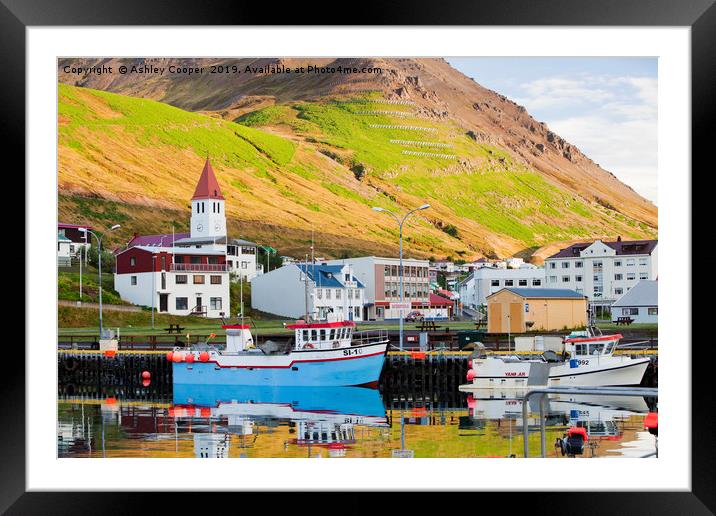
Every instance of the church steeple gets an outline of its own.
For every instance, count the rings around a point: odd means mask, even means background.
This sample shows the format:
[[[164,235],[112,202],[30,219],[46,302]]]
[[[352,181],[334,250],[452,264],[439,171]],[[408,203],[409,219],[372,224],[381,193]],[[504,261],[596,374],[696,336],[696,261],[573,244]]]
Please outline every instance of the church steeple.
[[[224,199],[218,182],[208,157],[207,158],[205,164],[191,200],[202,199]]]
[[[208,157],[206,161],[192,198],[191,237],[200,237],[213,238],[226,236],[226,219],[224,209],[224,199],[218,182]]]

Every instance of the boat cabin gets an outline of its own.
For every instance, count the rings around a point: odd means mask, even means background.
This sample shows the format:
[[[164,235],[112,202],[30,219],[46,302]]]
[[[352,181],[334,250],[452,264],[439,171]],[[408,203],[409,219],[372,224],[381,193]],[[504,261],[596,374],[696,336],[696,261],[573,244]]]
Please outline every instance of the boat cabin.
[[[573,358],[580,357],[588,357],[611,356],[623,335],[618,334],[614,335],[607,335],[593,336],[586,332],[573,332],[565,338],[565,349]]]
[[[287,325],[286,327],[295,330],[295,340],[294,349],[298,350],[333,349],[347,347],[351,346],[353,332],[355,327],[355,323],[351,321],[321,322],[307,322],[300,320],[293,324]]]

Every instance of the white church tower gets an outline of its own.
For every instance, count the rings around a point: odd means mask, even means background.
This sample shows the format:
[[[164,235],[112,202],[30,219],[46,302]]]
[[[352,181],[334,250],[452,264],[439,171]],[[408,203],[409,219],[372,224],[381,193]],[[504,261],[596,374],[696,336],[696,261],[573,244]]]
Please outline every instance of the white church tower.
[[[227,233],[226,227],[225,202],[215,175],[208,158],[207,159],[192,198],[192,209],[190,233],[192,238],[213,238],[226,237]]]

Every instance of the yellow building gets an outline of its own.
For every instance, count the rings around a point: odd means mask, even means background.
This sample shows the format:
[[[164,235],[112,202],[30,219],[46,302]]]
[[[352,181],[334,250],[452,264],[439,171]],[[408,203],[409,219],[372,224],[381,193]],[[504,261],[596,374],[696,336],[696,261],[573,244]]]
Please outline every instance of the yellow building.
[[[579,328],[587,325],[587,297],[573,290],[563,289],[519,288],[504,288],[487,297],[488,323],[488,333],[523,333],[527,331],[549,331]]]

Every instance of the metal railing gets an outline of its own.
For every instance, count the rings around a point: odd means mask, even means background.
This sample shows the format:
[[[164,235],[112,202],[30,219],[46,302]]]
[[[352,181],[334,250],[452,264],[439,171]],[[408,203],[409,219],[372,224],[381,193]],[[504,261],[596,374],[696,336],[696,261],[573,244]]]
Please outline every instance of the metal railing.
[[[353,332],[352,337],[352,345],[365,345],[373,343],[377,343],[390,340],[389,339],[387,330],[362,330],[364,331]]]
[[[195,264],[173,263],[170,267],[170,271],[175,272],[229,272],[228,264]]]
[[[658,398],[658,388],[653,388],[635,387],[631,388],[627,387],[548,387],[529,390],[523,397],[522,402],[523,436],[524,446],[524,457],[529,458],[529,426],[527,422],[529,411],[529,400],[532,396],[541,394],[539,405],[540,426],[541,444],[541,457],[546,457],[546,423],[544,415],[545,401],[548,394],[598,395],[650,397]]]

